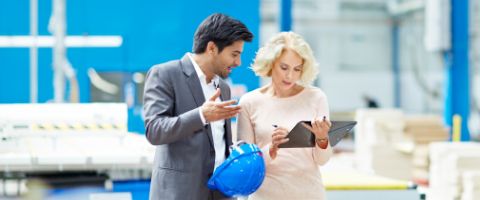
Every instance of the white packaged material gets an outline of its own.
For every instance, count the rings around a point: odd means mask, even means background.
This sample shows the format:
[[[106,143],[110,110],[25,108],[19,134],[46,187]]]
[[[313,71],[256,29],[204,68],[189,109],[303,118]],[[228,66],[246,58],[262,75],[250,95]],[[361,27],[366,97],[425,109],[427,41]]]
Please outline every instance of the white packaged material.
[[[447,200],[466,199],[475,199],[476,187],[475,185],[478,178],[475,173],[469,173],[472,171],[477,171],[480,164],[480,144],[469,142],[437,142],[430,144],[430,182],[431,196],[437,196]],[[427,199],[433,199],[435,198],[430,198],[427,194]]]
[[[480,171],[474,170],[476,171],[468,171],[463,173],[463,185],[462,200],[473,200],[480,199]]]
[[[365,172],[378,174],[383,176],[406,180],[410,180],[411,176],[411,155],[405,153],[396,149],[396,144],[399,143],[404,142],[403,136],[404,122],[402,110],[392,109],[359,109],[356,113],[356,120],[358,124],[355,129],[355,151],[356,165],[358,169]]]

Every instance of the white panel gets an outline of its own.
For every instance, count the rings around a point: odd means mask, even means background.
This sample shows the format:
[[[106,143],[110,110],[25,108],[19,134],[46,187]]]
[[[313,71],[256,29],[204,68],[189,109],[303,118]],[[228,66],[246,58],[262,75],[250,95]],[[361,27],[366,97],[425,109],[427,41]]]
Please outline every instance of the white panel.
[[[89,199],[90,200],[131,200],[132,198],[132,196],[130,192],[116,192],[114,193],[96,193],[90,194]]]
[[[451,25],[450,19],[451,15],[450,0],[426,0],[425,14],[425,46],[428,51],[437,51],[448,50],[451,46],[450,42],[451,38],[451,33],[450,29]]]
[[[358,108],[366,107],[362,97],[364,95],[368,95],[376,99],[379,103],[381,107],[393,107],[393,84],[391,72],[379,72],[357,73],[348,73],[344,72],[329,76],[321,76],[321,86],[327,95],[329,101],[330,111],[339,111],[354,110]]]

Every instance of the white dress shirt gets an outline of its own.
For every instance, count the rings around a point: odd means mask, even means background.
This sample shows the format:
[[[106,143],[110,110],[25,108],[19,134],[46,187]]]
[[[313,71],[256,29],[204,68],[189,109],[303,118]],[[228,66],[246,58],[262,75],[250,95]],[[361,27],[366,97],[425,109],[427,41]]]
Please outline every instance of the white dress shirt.
[[[225,132],[224,130],[225,120],[217,120],[219,121],[209,122],[211,127],[213,140],[214,144],[215,154],[215,170],[225,159],[225,151],[226,145],[224,137]],[[215,75],[210,83],[207,83],[206,77],[205,75],[199,66],[195,61],[192,54],[188,53],[188,55],[192,63],[200,81],[200,82],[205,99],[207,101],[213,96],[219,83],[219,76]],[[199,109],[199,113],[203,123],[207,125],[207,123],[204,117],[201,109]],[[218,98],[214,101],[221,102],[220,98]]]

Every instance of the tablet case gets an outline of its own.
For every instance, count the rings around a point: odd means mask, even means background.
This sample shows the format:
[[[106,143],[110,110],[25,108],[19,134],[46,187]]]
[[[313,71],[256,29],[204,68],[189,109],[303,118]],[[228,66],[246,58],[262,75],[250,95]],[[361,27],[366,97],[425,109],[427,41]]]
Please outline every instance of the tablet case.
[[[313,133],[302,125],[302,122],[311,125],[311,121],[299,121],[296,125],[289,133],[287,136],[290,140],[286,143],[279,145],[280,148],[294,148],[311,147],[315,147],[315,137]],[[349,133],[353,128],[356,124],[356,121],[332,121],[332,126],[328,134],[329,136],[329,142],[332,147],[339,143],[339,141]]]

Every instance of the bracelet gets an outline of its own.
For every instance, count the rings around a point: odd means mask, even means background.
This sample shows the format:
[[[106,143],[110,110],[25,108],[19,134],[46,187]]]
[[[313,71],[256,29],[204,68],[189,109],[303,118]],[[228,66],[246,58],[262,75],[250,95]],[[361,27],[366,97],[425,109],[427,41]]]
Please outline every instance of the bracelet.
[[[324,138],[316,138],[315,141],[318,142],[323,143],[328,141],[328,138],[326,137]]]

